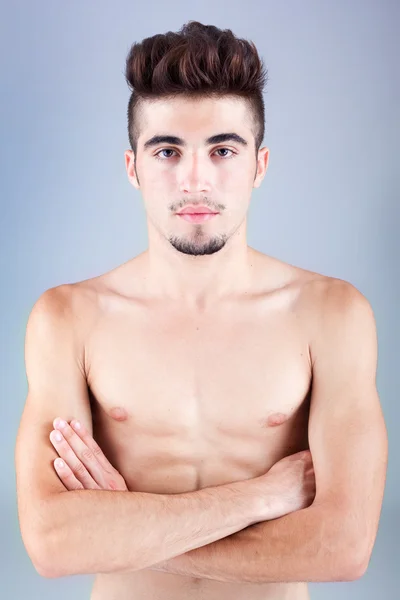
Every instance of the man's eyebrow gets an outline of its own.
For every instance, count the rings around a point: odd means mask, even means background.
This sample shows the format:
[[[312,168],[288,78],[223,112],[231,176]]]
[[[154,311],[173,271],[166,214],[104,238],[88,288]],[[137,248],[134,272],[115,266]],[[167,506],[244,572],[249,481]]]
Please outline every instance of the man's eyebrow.
[[[162,135],[159,134],[155,135],[144,143],[144,150],[162,143],[164,143],[176,145],[184,147],[188,145],[186,143],[182,138],[174,136],[168,135]],[[245,147],[248,146],[248,142],[244,138],[239,135],[235,133],[220,133],[210,137],[205,140],[205,145],[210,145],[229,141],[233,141]]]

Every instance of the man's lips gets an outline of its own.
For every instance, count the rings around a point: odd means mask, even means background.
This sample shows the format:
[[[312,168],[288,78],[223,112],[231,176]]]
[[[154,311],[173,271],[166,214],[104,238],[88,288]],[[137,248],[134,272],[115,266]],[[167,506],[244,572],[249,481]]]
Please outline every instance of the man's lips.
[[[214,211],[207,207],[203,206],[188,206],[183,209],[177,213],[178,215],[187,214],[195,215],[202,214],[219,214],[215,211]]]
[[[207,212],[203,213],[177,213],[177,216],[186,221],[194,223],[201,223],[205,221],[207,221],[216,217],[219,213]]]

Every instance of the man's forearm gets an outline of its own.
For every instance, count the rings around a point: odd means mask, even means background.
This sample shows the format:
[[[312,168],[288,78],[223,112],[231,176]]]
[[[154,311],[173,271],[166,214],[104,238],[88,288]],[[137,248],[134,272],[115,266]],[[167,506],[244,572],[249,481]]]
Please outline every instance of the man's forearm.
[[[225,537],[258,521],[254,500],[247,490],[246,481],[229,484],[206,488],[193,492],[170,495],[123,491],[89,490],[70,491],[53,496],[44,503],[42,518],[47,528],[47,533],[42,532],[41,553],[36,566],[46,577],[56,577],[65,575],[119,572],[129,570],[139,570]]]
[[[325,508],[321,505],[311,506],[276,519],[255,524],[224,538],[150,567],[165,572],[226,582],[250,582],[254,583],[343,581],[352,580],[359,571],[359,565],[355,559],[360,552],[355,548],[345,547],[343,530],[346,526],[339,518],[335,520],[331,512],[327,514]]]

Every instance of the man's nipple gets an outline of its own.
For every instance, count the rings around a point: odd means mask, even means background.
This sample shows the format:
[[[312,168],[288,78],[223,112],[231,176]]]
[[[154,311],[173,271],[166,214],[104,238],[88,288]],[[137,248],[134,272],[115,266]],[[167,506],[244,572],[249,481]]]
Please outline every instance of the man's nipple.
[[[124,408],[120,407],[113,407],[109,412],[110,416],[117,421],[123,421],[127,420],[128,416],[127,412]]]
[[[277,426],[282,424],[288,419],[288,415],[283,413],[274,413],[268,417],[266,421],[266,425],[272,427]]]

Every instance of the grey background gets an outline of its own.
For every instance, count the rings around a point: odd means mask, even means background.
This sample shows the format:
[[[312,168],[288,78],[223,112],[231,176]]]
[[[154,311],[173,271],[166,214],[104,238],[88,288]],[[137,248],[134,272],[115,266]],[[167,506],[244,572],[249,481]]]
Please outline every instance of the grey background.
[[[49,287],[98,275],[142,252],[148,243],[142,198],[127,180],[123,153],[128,147],[125,112],[130,92],[123,78],[125,58],[131,44],[153,34],[174,31],[191,19],[233,30],[234,34],[254,41],[269,71],[266,98],[266,132],[264,144],[270,148],[270,165],[260,189],[254,190],[248,221],[248,245],[302,267],[350,281],[369,299],[376,315],[379,339],[378,388],[389,433],[389,464],[382,516],[368,572],[357,582],[309,584],[313,600],[336,598],[397,598],[400,530],[399,441],[399,396],[398,392],[400,279],[398,234],[400,220],[398,147],[400,91],[398,71],[400,10],[398,1],[301,1],[191,2],[175,2],[15,1],[0,5],[1,115],[1,249],[1,348],[0,363],[2,451],[0,455],[1,484],[0,537],[1,596],[5,598],[88,598],[93,576],[77,576],[51,580],[39,577],[32,565],[20,538],[16,507],[14,460],[15,439],[27,391],[23,352],[26,321],[36,299]]]

